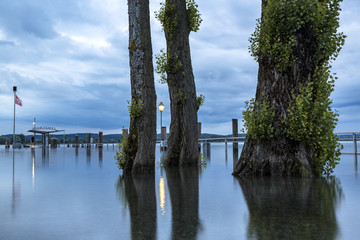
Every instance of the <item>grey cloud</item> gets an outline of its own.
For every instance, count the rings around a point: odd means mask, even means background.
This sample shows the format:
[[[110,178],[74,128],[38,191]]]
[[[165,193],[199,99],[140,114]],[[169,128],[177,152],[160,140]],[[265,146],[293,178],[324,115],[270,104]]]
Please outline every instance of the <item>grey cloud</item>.
[[[11,41],[1,41],[0,39],[0,47],[1,45],[5,46],[3,45],[8,46],[15,46],[15,43]]]
[[[27,8],[22,11],[20,16],[18,16],[21,22],[20,24],[22,29],[26,32],[35,36],[39,38],[50,39],[55,37],[58,35],[55,31],[53,27],[53,22],[51,18],[45,14],[42,10],[35,8]]]
[[[3,2],[0,7],[0,15],[0,19],[2,27],[6,29],[6,31],[14,37],[21,39],[27,35],[31,35],[40,38],[46,39],[50,39],[56,37],[57,35],[53,27],[53,20],[47,14],[43,9],[34,7],[30,5],[24,4],[20,4],[17,2],[12,1],[8,1],[5,3]]]

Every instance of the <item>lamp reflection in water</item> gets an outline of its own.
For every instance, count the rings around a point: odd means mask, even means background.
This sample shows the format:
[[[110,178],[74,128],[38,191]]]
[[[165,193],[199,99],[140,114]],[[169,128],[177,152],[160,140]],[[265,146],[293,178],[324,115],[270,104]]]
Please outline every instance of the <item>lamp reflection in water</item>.
[[[159,192],[160,204],[161,214],[164,215],[166,211],[165,210],[165,184],[164,179],[161,175],[159,185]]]
[[[336,207],[343,197],[342,189],[339,180],[333,177],[325,178],[304,179],[300,178],[266,177],[257,178],[255,177],[238,178],[239,183],[243,192],[249,211],[248,234],[248,239],[337,239],[338,231],[338,227],[336,215]]]

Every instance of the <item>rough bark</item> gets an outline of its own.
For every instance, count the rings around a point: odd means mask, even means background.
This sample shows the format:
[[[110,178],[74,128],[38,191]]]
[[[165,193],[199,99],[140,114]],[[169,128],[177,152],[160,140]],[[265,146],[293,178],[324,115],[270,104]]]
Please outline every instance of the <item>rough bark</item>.
[[[172,235],[171,239],[196,239],[200,228],[199,209],[199,177],[198,168],[194,167],[182,167],[178,168],[170,167],[165,167],[167,183],[169,189],[172,211]]]
[[[336,239],[338,231],[338,226],[336,218],[336,209],[338,202],[343,198],[341,186],[335,178],[323,179],[325,178],[297,178],[267,177],[242,177],[237,179],[241,187],[249,210],[248,231],[248,239]]]
[[[298,57],[293,64],[284,71],[279,71],[274,60],[271,56],[263,54],[258,59],[259,64],[257,88],[256,93],[256,102],[260,103],[264,100],[274,108],[275,112],[275,119],[274,123],[275,137],[271,139],[255,139],[247,135],[240,158],[232,175],[266,175],[289,176],[314,176],[313,163],[312,165],[313,153],[313,149],[304,143],[291,140],[284,134],[283,125],[281,122],[285,115],[291,101],[293,100],[291,92],[299,90],[306,82],[310,81],[315,69],[315,66],[313,57],[316,50],[317,44],[315,40],[311,35],[309,29],[304,27],[296,33],[295,55]],[[267,3],[267,0],[262,0],[262,4],[263,11]],[[263,12],[262,19],[265,17]]]
[[[129,206],[130,217],[131,221],[131,233],[132,239],[140,239],[149,240],[157,238],[157,219],[156,196],[155,177],[155,173],[147,173],[149,174],[134,175],[130,175],[120,176],[117,185],[117,192],[121,200],[126,202],[123,203]]]
[[[125,161],[124,173],[135,173],[147,171],[154,171],[155,161],[156,127],[156,96],[154,82],[151,37],[150,31],[149,0],[128,0],[129,24],[129,45],[130,67],[131,87],[132,103],[141,104],[141,113],[135,116],[131,116],[128,140],[128,144],[125,149]]]
[[[198,107],[194,77],[192,69],[190,49],[189,38],[190,30],[188,25],[188,21],[186,9],[186,0],[167,0],[166,3],[174,6],[174,11],[169,17],[177,22],[175,30],[171,32],[164,27],[167,45],[167,50],[168,62],[170,69],[167,73],[167,80],[170,98],[171,120],[168,143],[167,156],[167,165],[196,165],[198,160],[198,142],[197,113]]]

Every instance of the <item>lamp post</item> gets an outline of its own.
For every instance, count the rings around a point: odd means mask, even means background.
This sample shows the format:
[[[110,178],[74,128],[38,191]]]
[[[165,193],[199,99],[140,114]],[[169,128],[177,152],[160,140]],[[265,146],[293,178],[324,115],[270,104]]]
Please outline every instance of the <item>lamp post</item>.
[[[163,103],[161,101],[160,104],[158,106],[160,113],[161,125],[161,129],[162,127],[162,113],[165,107]]]
[[[161,101],[160,104],[158,106],[160,113],[160,120],[161,124],[160,133],[161,137],[160,150],[161,151],[165,149],[165,142],[164,144],[166,137],[166,128],[164,127],[165,132],[163,132],[162,121],[162,113],[165,107],[163,103]]]

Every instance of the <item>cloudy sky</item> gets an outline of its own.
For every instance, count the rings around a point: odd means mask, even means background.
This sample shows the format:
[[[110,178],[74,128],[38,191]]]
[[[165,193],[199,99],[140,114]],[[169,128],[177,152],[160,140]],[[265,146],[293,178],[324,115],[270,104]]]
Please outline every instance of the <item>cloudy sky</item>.
[[[128,56],[128,21],[126,0],[0,0],[0,135],[12,133],[13,119],[13,97],[12,86],[18,86],[18,96],[23,100],[23,107],[16,106],[16,133],[26,133],[31,127],[35,116],[38,126],[51,126],[60,129],[65,129],[67,133],[104,131],[104,133],[119,133],[121,128],[129,125],[127,102],[130,98],[130,86]],[[256,86],[258,66],[248,52],[248,39],[255,27],[256,20],[260,15],[260,0],[197,0],[203,20],[200,31],[190,36],[193,65],[198,95],[203,94],[206,98],[204,105],[199,109],[199,120],[203,125],[203,132],[223,134],[231,133],[231,118],[241,119],[245,101],[254,96]],[[343,0],[340,30],[348,36],[344,47],[333,67],[339,78],[332,96],[334,104],[340,115],[336,132],[351,131],[360,131],[360,84],[359,80],[360,58],[360,0]],[[155,56],[165,45],[165,39],[159,23],[154,17],[154,11],[159,10],[160,0],[150,0],[153,51]],[[159,84],[156,77],[157,103],[164,102],[163,125],[169,126],[170,118],[168,89],[166,85]]]

